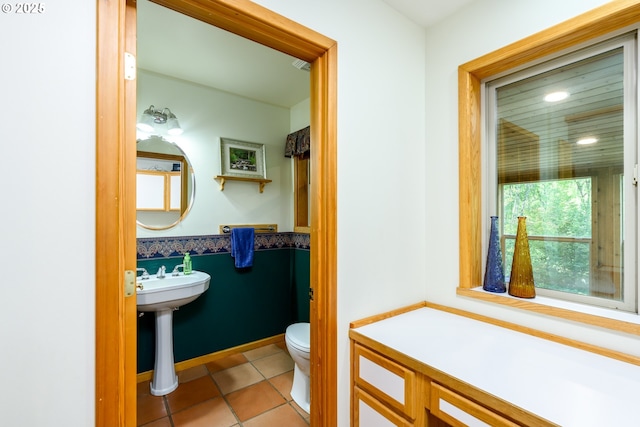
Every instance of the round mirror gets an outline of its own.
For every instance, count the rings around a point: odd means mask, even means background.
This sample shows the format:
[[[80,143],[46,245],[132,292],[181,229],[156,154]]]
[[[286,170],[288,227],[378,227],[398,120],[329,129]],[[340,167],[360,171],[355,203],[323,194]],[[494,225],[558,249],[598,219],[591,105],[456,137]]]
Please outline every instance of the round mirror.
[[[184,152],[175,144],[159,136],[152,136],[147,139],[137,141],[137,186],[136,190],[137,208],[137,224],[147,229],[160,230],[171,228],[176,225],[186,216],[192,205],[195,192],[195,181],[191,166]]]

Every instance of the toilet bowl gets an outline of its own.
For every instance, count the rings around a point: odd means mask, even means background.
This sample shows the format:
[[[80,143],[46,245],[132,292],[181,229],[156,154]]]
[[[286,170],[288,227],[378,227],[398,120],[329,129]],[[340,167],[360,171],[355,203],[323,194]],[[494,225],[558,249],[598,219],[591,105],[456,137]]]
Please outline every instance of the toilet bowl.
[[[287,348],[295,364],[293,382],[290,394],[292,398],[302,409],[308,413],[310,412],[310,323],[296,323],[287,327],[285,335],[285,340]]]

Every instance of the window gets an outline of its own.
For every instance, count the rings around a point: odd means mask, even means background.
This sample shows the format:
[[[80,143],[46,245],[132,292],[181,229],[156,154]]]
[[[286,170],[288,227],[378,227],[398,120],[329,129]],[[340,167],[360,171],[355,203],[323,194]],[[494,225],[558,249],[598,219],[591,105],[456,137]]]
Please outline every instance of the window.
[[[175,211],[180,212],[182,199],[181,194],[181,172],[170,172],[141,170],[137,170],[137,203],[136,207],[137,211]]]
[[[460,250],[458,295],[567,319],[640,336],[640,317],[620,310],[605,310],[580,304],[567,303],[547,304],[542,296],[533,301],[511,298],[475,291],[482,286],[483,270],[486,257],[482,244],[484,231],[487,227],[486,216],[491,204],[497,206],[498,191],[494,201],[488,201],[481,196],[489,186],[483,175],[487,162],[482,129],[482,119],[486,108],[483,82],[514,72],[534,63],[539,63],[549,57],[562,55],[571,49],[577,51],[589,43],[594,44],[606,38],[607,34],[619,35],[640,23],[640,3],[609,2],[588,12],[458,66],[459,186],[459,246]],[[625,269],[624,274],[625,280],[630,277],[627,249],[632,244],[628,241],[624,248]],[[628,192],[620,195],[621,203],[627,203]],[[556,179],[573,179],[578,177],[560,176]],[[624,117],[631,113],[625,104]],[[628,222],[628,218],[623,217],[621,226]],[[629,230],[623,230],[622,235],[630,235]],[[497,171],[494,184],[497,189]],[[592,186],[598,185],[592,178]],[[625,157],[624,161],[629,162],[630,158]],[[632,266],[638,262],[634,258]],[[637,281],[637,277],[630,278]]]
[[[310,231],[310,177],[311,135],[311,127],[308,126],[297,131],[293,132],[287,136],[285,148],[285,157],[293,157],[294,211],[294,231],[300,233],[309,233]]]
[[[310,159],[297,156],[294,159],[294,231],[304,233],[309,233],[310,223],[309,175]]]
[[[505,276],[509,276],[518,216],[526,216],[532,264],[537,294],[635,312],[635,249],[636,245],[634,167],[636,163],[636,112],[635,99],[636,39],[633,33],[533,66],[486,83],[486,113],[489,215],[498,215],[503,236],[502,243],[505,256]]]

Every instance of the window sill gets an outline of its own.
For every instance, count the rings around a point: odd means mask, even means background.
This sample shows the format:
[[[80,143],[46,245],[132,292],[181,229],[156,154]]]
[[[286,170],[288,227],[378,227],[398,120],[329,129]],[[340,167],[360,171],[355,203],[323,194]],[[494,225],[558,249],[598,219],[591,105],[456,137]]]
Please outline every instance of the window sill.
[[[506,293],[498,294],[484,291],[481,286],[469,289],[457,287],[457,295],[512,307],[550,316],[561,318],[630,334],[640,336],[640,315],[614,310],[589,306],[577,303],[556,300],[549,297],[537,296],[533,299],[524,299],[511,296]]]

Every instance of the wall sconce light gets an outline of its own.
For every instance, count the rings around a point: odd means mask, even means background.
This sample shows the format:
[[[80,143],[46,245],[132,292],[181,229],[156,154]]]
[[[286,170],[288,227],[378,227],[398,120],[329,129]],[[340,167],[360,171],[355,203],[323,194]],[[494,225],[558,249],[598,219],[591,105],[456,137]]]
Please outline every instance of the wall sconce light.
[[[166,125],[166,130],[169,135],[179,135],[183,133],[183,129],[181,128],[175,115],[167,108],[157,109],[151,104],[150,107],[144,111],[136,127],[141,131],[149,133],[156,132],[162,128],[160,126]]]

